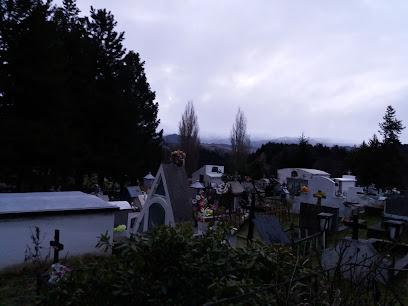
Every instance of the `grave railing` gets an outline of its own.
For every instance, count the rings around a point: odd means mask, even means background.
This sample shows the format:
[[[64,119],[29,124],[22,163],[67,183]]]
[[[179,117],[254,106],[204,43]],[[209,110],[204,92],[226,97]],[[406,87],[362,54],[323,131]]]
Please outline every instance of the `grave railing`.
[[[312,255],[313,251],[317,252],[322,249],[322,240],[325,239],[324,231],[322,231],[309,235],[309,228],[303,228],[296,226],[292,224],[290,228],[284,231],[287,233],[290,232],[290,236],[291,244],[293,250],[295,254],[304,256],[307,255]],[[294,239],[298,236],[298,240]]]

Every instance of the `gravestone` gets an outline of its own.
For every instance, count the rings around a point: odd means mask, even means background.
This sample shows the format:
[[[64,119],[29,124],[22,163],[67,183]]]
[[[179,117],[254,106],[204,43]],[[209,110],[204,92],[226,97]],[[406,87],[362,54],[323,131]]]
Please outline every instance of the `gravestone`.
[[[309,235],[314,234],[320,232],[320,223],[319,219],[318,214],[323,213],[329,213],[333,215],[331,226],[328,230],[329,234],[331,232],[336,233],[338,230],[339,221],[338,223],[339,213],[339,208],[335,207],[318,205],[305,203],[301,203],[300,207],[299,224],[300,229],[307,229]]]
[[[386,200],[384,212],[384,217],[388,218],[399,219],[403,219],[407,221],[408,221],[408,197],[404,196],[401,196],[397,197],[388,197]]]

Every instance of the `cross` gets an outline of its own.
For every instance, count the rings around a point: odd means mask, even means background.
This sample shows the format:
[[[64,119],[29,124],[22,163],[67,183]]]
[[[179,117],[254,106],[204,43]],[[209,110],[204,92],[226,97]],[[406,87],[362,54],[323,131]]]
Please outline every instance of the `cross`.
[[[318,191],[318,192],[314,194],[313,193],[313,197],[314,197],[318,198],[317,205],[320,206],[321,206],[321,202],[322,198],[326,198],[326,194],[323,192],[319,190]]]
[[[59,242],[59,230],[55,230],[55,232],[54,241],[50,241],[50,246],[54,248],[54,263],[58,263],[59,257],[59,251],[63,250],[64,246],[64,245]]]
[[[351,175],[351,171],[348,171],[347,174],[350,175]]]

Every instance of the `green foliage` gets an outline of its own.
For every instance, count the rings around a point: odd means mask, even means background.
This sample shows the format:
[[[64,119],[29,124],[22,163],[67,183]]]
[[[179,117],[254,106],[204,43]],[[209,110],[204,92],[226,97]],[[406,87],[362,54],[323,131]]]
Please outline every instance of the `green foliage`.
[[[379,132],[383,136],[383,140],[384,144],[398,145],[402,145],[401,144],[399,140],[399,136],[405,127],[402,125],[402,121],[397,119],[396,117],[394,108],[390,105],[388,106],[387,107],[386,112],[383,118],[383,122],[379,124],[380,128]]]
[[[227,241],[231,231],[227,225],[219,223],[201,238],[192,238],[192,228],[187,225],[179,225],[175,228],[163,227],[157,228],[143,236],[134,236],[127,242],[117,244],[114,249],[117,255],[98,259],[71,272],[67,280],[59,282],[41,301],[45,304],[106,304],[124,304],[122,303],[165,305],[199,305],[222,298],[234,296],[286,280],[290,277],[300,275],[303,269],[295,266],[295,259],[289,248],[277,245],[270,247],[260,243],[254,243],[245,248],[233,249]],[[249,297],[253,301],[273,301],[273,297],[267,292]],[[100,247],[110,247],[107,236],[102,236]],[[240,303],[245,304],[249,300],[243,299]]]
[[[404,171],[407,160],[407,155],[404,156],[399,138],[400,133],[404,128],[401,121],[396,119],[395,112],[392,106],[388,106],[385,114],[383,118],[385,120],[380,124],[380,134],[384,136],[382,143],[375,134],[372,137],[367,144],[364,142],[350,154],[348,159],[351,169],[357,173],[359,181],[366,186],[372,183],[381,188],[400,187],[406,188],[408,172]]]
[[[150,88],[144,70],[144,64],[138,54],[123,47],[124,33],[117,33],[115,17],[107,10],[91,8],[90,17],[79,17],[79,11],[74,0],[64,0],[62,6],[51,7],[51,1],[23,0],[10,0],[0,2],[0,129],[4,131],[0,153],[0,168],[17,174],[18,191],[30,191],[34,183],[43,185],[42,190],[48,190],[50,185],[56,185],[59,177],[81,177],[84,173],[97,172],[104,176],[120,177],[124,175],[140,177],[157,168],[160,161],[162,132],[158,132],[158,105],[155,101],[155,94]],[[39,176],[31,175],[34,169],[38,170]],[[77,191],[81,181],[76,180],[77,186],[72,187]]]
[[[314,146],[308,144],[306,139],[301,138],[298,144],[268,143],[264,145],[254,153],[249,156],[248,161],[251,170],[249,174],[256,179],[260,178],[264,176],[269,177],[275,177],[278,169],[293,167],[306,168],[313,168],[322,170],[332,174],[335,177],[341,177],[348,169],[348,165],[344,162],[349,153],[345,148],[337,146],[329,147],[318,144]]]

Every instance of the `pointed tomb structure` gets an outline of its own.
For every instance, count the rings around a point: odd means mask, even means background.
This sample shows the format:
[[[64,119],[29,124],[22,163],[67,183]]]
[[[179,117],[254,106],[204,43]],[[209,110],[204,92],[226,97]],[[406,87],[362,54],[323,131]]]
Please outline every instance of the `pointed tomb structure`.
[[[187,175],[184,167],[180,167],[174,164],[161,164],[151,188],[142,211],[134,222],[130,230],[132,233],[148,231],[153,229],[155,225],[162,225],[173,226],[178,223],[183,222],[188,222],[192,221],[192,210],[189,197],[190,193]]]

